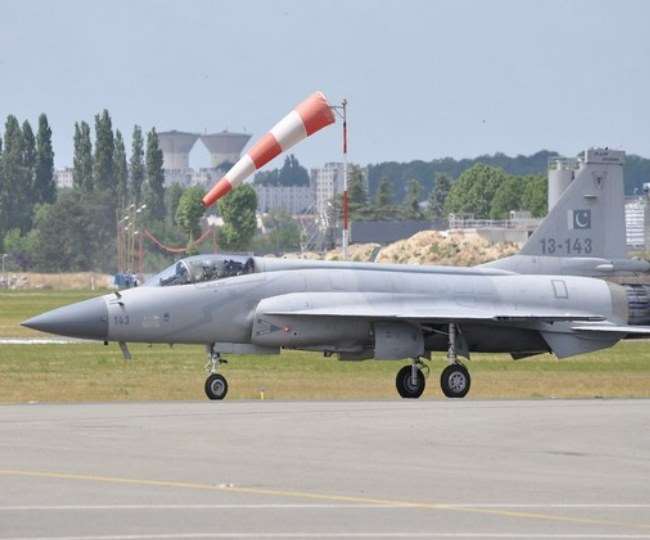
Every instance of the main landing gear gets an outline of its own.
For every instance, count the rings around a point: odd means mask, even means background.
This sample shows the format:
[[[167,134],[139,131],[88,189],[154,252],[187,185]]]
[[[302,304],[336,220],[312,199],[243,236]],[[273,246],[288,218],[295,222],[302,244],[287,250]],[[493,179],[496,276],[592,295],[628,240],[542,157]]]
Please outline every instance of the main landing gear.
[[[449,364],[441,373],[440,384],[444,395],[449,398],[462,398],[470,391],[471,379],[469,371],[458,359],[456,351],[456,327],[455,323],[450,323],[448,332],[449,342],[447,357]],[[419,398],[425,390],[425,376],[422,369],[424,365],[420,359],[412,360],[412,365],[401,368],[398,372],[396,378],[396,385],[399,395],[404,398]]]
[[[206,369],[209,374],[205,382],[205,392],[208,398],[212,400],[223,400],[227,394],[228,390],[228,384],[226,378],[219,374],[218,371],[219,365],[228,363],[226,359],[221,358],[220,353],[214,351],[211,344],[206,347],[208,355],[208,361],[206,365]]]
[[[447,357],[450,364],[442,371],[440,382],[442,391],[447,398],[462,398],[469,392],[471,384],[471,378],[469,372],[465,366],[458,360],[456,352],[456,325],[450,322],[448,331],[449,341],[449,345]]]

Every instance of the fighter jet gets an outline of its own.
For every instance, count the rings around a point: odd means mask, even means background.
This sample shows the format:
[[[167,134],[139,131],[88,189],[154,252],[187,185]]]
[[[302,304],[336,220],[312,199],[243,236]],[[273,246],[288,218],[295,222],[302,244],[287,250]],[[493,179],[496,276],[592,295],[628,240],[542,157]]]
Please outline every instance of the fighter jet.
[[[650,291],[584,276],[638,268],[621,258],[609,259],[608,250],[620,252],[601,209],[608,198],[604,170],[611,163],[607,156],[601,156],[596,174],[591,181],[585,168],[524,247],[520,255],[480,267],[469,268],[340,262],[300,261],[224,255],[204,255],[182,259],[153,278],[143,287],[114,293],[54,310],[24,322],[26,327],[66,336],[118,342],[126,359],[130,357],[127,342],[205,344],[209,359],[205,393],[211,399],[224,399],[229,388],[220,370],[224,354],[277,354],[283,349],[297,349],[338,355],[341,360],[409,360],[397,373],[396,386],[400,397],[419,398],[425,390],[424,361],[434,352],[446,352],[449,365],[441,372],[440,383],[443,393],[450,398],[462,398],[470,391],[471,377],[461,358],[469,360],[471,352],[506,352],[516,359],[550,351],[560,358],[610,347],[628,335],[650,335],[650,319]],[[238,161],[202,200],[208,207],[281,152],[335,121],[334,114],[322,93],[315,93],[298,105]],[[590,191],[585,191],[585,182],[593,181]]]
[[[208,399],[224,399],[229,385],[220,371],[225,354],[278,354],[283,348],[322,352],[326,357],[335,354],[342,360],[411,360],[399,370],[396,377],[396,389],[403,398],[418,398],[425,392],[425,362],[435,352],[445,352],[449,364],[440,375],[441,391],[449,398],[462,398],[470,391],[471,377],[461,358],[469,360],[471,352],[509,353],[516,359],[550,351],[561,358],[606,348],[629,335],[650,335],[650,326],[630,325],[633,302],[624,286],[589,277],[557,275],[524,275],[498,268],[390,265],[310,262],[311,266],[290,261],[218,254],[184,258],[149,280],[146,286],[113,293],[51,311],[24,322],[23,326],[60,335],[118,343],[127,359],[130,355],[126,342],[204,344],[207,349],[209,374],[204,384]]]

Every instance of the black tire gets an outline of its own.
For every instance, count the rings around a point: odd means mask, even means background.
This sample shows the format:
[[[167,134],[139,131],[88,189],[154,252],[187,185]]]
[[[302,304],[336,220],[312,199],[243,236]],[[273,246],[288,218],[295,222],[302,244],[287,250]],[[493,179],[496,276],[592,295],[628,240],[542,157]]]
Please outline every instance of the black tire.
[[[415,399],[420,397],[424,391],[426,383],[424,375],[421,370],[417,367],[416,385],[413,385],[412,378],[412,366],[405,366],[399,370],[396,377],[396,385],[399,395],[403,398]]]
[[[227,380],[221,374],[210,374],[206,380],[204,389],[207,396],[210,400],[223,400],[227,394],[228,388]]]
[[[469,392],[471,384],[471,378],[469,372],[465,366],[456,363],[448,366],[442,371],[440,382],[442,391],[447,398],[463,398]]]

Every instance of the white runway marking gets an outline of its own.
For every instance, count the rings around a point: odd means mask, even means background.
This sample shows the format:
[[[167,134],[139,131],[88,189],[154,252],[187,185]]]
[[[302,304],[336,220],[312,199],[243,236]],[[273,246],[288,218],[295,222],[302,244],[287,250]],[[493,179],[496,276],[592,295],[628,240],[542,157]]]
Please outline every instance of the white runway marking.
[[[59,338],[58,338],[0,338],[0,344],[9,345],[21,345],[66,344],[85,343],[89,343],[89,340]]]
[[[556,533],[522,533],[438,532],[396,532],[392,533],[378,532],[341,532],[323,533],[311,532],[299,533],[281,532],[275,533],[233,532],[231,533],[189,533],[104,535],[70,536],[40,537],[22,537],[0,538],[0,540],[149,540],[200,539],[215,538],[219,539],[242,538],[272,539],[279,538],[410,538],[473,539],[477,538],[498,539],[531,539],[608,540],[649,539],[650,535],[584,533],[586,534]]]
[[[419,509],[411,503],[361,504],[312,504],[270,503],[268,504],[122,504],[84,505],[18,505],[0,506],[0,512],[17,511],[52,511],[117,510],[186,510],[239,509],[270,509],[274,510],[291,509]],[[650,503],[615,503],[611,504],[603,503],[516,503],[512,504],[504,503],[437,503],[442,508],[491,508],[514,509],[520,508],[545,509],[650,509]]]

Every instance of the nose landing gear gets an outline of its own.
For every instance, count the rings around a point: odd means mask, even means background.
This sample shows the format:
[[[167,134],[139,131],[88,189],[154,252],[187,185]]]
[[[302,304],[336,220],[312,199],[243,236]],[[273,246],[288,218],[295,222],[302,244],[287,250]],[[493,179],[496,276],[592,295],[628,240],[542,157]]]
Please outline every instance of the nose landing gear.
[[[218,369],[221,364],[227,364],[227,360],[222,358],[219,353],[213,350],[213,346],[211,345],[206,347],[208,354],[208,361],[206,365],[206,369],[209,374],[205,382],[204,390],[207,396],[210,400],[222,400],[226,397],[228,390],[228,384],[226,378],[218,373]]]

